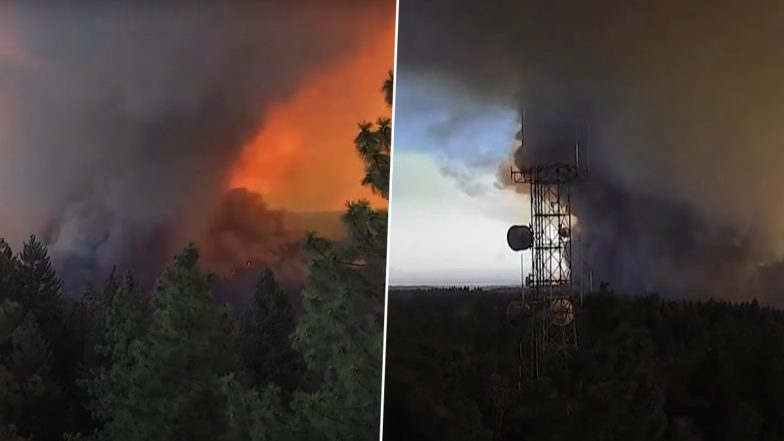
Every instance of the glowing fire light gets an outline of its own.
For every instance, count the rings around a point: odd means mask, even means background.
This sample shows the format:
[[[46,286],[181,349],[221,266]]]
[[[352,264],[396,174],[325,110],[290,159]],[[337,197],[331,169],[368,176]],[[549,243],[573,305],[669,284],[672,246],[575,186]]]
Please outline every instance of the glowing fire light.
[[[377,38],[372,39],[351,57],[338,60],[323,72],[314,73],[291,99],[272,107],[257,135],[245,148],[241,159],[231,176],[230,186],[246,188],[262,193],[270,205],[296,211],[341,210],[348,199],[367,198],[376,206],[383,206],[387,202],[359,185],[365,172],[352,142],[357,130],[357,123],[363,120],[372,120],[390,113],[383,100],[381,85],[393,61],[394,24],[390,23]]]

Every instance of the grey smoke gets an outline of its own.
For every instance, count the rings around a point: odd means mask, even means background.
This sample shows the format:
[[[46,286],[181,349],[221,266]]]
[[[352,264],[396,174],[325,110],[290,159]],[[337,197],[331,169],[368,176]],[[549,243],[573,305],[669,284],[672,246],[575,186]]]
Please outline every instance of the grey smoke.
[[[575,207],[586,243],[586,256],[600,277],[626,292],[656,290],[668,295],[711,296],[738,298],[758,297],[780,303],[780,260],[784,250],[784,205],[781,200],[784,127],[780,122],[784,114],[784,6],[779,2],[691,1],[533,1],[459,2],[402,0],[400,6],[398,56],[398,83],[423,75],[445,79],[471,91],[478,102],[492,102],[513,109],[525,106],[535,133],[517,162],[570,160],[575,127],[592,135],[582,139],[591,146],[591,179],[580,187]]]
[[[269,106],[293,93],[304,79],[329,62],[347,56],[394,12],[392,1],[362,2],[231,2],[19,2],[4,5],[3,11],[28,61],[0,58],[0,106],[4,108],[0,144],[0,226],[10,230],[0,232],[18,242],[31,233],[44,233],[57,263],[64,267],[78,267],[91,274],[95,267],[159,261],[204,229],[220,204],[226,175],[245,142],[261,124]]]

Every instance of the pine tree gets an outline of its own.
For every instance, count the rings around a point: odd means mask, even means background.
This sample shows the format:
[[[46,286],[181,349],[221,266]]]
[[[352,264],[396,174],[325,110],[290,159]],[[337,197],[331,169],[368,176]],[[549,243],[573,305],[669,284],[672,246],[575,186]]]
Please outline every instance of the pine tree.
[[[62,402],[62,394],[57,381],[52,375],[52,353],[49,344],[32,313],[28,312],[22,322],[11,335],[12,353],[10,358],[9,367],[16,383],[19,387],[23,398],[11,413],[12,419],[22,435],[30,436],[37,439],[54,439],[60,436],[62,409],[57,408]]]
[[[31,311],[45,335],[53,344],[57,346],[56,338],[61,335],[62,327],[62,285],[53,268],[45,246],[32,235],[17,257],[13,279],[12,299],[20,304],[25,312]]]
[[[11,357],[11,369],[18,382],[23,384],[25,388],[31,395],[35,394],[43,379],[51,373],[51,350],[34,317],[29,311],[22,322],[14,331],[11,337],[13,351]]]
[[[80,371],[72,374],[79,378],[84,378],[86,373],[97,367],[98,356],[95,349],[101,338],[102,322],[100,317],[102,304],[100,297],[92,284],[88,284],[81,297],[78,301],[68,303],[65,322],[65,331],[67,342],[69,347],[68,351],[74,359],[79,360],[74,369]]]
[[[114,268],[106,280],[102,289],[96,289],[89,283],[79,301],[68,301],[65,324],[65,342],[69,356],[68,369],[62,378],[64,390],[69,400],[69,423],[67,431],[79,433],[92,432],[96,425],[90,410],[91,397],[89,389],[94,378],[103,368],[107,367],[109,358],[104,350],[109,344],[106,320],[116,296],[122,295],[125,302],[116,304],[113,312],[123,314],[124,317],[132,317],[134,327],[139,327],[143,317],[138,313],[141,306],[141,297],[133,290],[133,280],[129,273],[127,282],[121,286]],[[140,337],[141,331],[135,335]]]
[[[96,290],[91,284],[87,286],[81,298],[71,307],[66,321],[67,333],[72,344],[71,350],[81,362],[79,377],[84,378],[92,371],[98,368],[104,358],[99,349],[107,344],[107,315],[111,313],[127,314],[139,311],[141,297],[134,290],[132,274],[127,274],[124,286],[118,279],[117,272],[114,267],[106,280],[101,290]],[[115,304],[116,297],[121,295],[123,297]],[[113,306],[114,310],[110,312]]]
[[[88,356],[94,357],[87,366],[89,370],[82,379],[76,382],[88,393],[87,406],[91,412],[94,421],[100,426],[112,421],[114,413],[118,411],[118,400],[129,393],[129,384],[128,369],[135,362],[130,345],[144,337],[149,320],[146,300],[137,289],[131,272],[126,274],[121,284],[116,283],[114,270],[107,281],[103,296],[87,291],[83,300],[86,309],[93,312],[92,318],[96,320],[94,336],[85,340],[94,342],[93,353]]]
[[[283,413],[279,387],[273,386],[267,386],[261,389],[262,393],[258,392],[239,376],[233,373],[222,377],[222,390],[227,400],[227,413],[229,428],[224,438],[228,441],[274,441],[286,439],[297,439],[299,428],[289,420]]]
[[[132,342],[143,337],[148,325],[149,319],[148,315],[149,311],[148,299],[138,290],[132,273],[126,273],[121,284],[117,284],[113,272],[107,282],[100,300],[96,300],[90,308],[100,326],[97,332],[95,350],[101,360],[97,362],[100,368],[129,361],[130,354],[129,347]]]
[[[10,367],[8,366],[10,362],[10,357],[0,355],[0,440],[9,440],[16,439],[16,431],[13,416],[14,410],[20,407],[23,397],[19,386],[15,379]],[[8,344],[12,334],[18,323],[21,312],[21,307],[17,304],[8,300],[0,301],[0,344]]]
[[[298,392],[295,405],[300,417],[315,429],[311,436],[329,439],[371,439],[377,437],[380,417],[380,402],[387,223],[387,211],[373,209],[367,201],[349,202],[343,221],[349,233],[346,242],[336,243],[310,233],[306,236],[305,249],[313,256],[306,288],[303,293],[304,314],[292,338],[296,348],[302,352],[310,369],[323,374],[322,383],[315,392]],[[389,192],[389,150],[391,129],[389,119],[380,117],[377,130],[369,123],[360,123],[360,132],[355,140],[356,149],[365,162],[366,175],[362,183],[386,198]],[[391,73],[383,88],[386,98],[391,98]]]
[[[17,261],[9,244],[0,237],[0,300],[12,298],[14,297],[13,293],[14,273]]]
[[[372,123],[365,121],[359,123],[359,132],[354,140],[355,146],[365,165],[365,176],[361,184],[368,186],[376,193],[388,199],[389,193],[389,178],[391,143],[391,119],[387,117],[381,117],[377,119],[375,127]],[[393,75],[390,71],[382,87],[387,105],[391,107],[392,100]]]
[[[297,386],[305,366],[301,355],[292,349],[289,336],[294,329],[294,321],[290,300],[278,284],[271,269],[264,269],[261,274],[255,289],[252,305],[242,319],[240,326],[243,361],[253,386],[262,391],[271,383],[281,388],[285,395],[290,394]]]
[[[129,440],[186,440],[191,441],[219,439],[227,432],[226,399],[221,387],[221,379],[235,368],[233,356],[232,327],[228,309],[213,305],[210,289],[210,278],[203,275],[197,270],[198,252],[192,244],[177,257],[161,278],[151,300],[151,319],[144,336],[127,344],[127,357],[119,346],[113,363],[93,389],[96,396],[96,412],[106,420],[100,437],[120,441]],[[115,334],[124,335],[127,324],[121,324]]]
[[[23,315],[33,317],[26,320],[28,325],[34,321],[51,354],[49,365],[49,377],[44,379],[44,388],[50,388],[39,400],[27,400],[24,405],[31,413],[29,427],[42,425],[38,421],[47,420],[45,426],[38,427],[35,436],[39,439],[50,439],[54,436],[60,438],[63,425],[68,418],[69,405],[62,401],[65,396],[59,386],[70,374],[77,362],[69,352],[70,347],[64,325],[64,308],[62,283],[56,274],[44,245],[32,235],[14,260],[14,270],[11,279],[10,298],[21,306]],[[33,382],[26,385],[32,387]]]

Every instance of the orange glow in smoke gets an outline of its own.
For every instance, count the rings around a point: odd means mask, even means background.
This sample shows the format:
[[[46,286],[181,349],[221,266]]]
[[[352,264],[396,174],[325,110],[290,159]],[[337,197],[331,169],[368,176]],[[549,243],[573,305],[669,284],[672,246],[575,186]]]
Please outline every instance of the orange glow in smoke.
[[[5,188],[12,189],[12,182],[0,175],[0,190],[3,202],[6,206],[13,206],[17,212],[31,213],[34,215],[23,220],[18,217],[3,216],[0,220],[0,234],[10,241],[15,250],[30,233],[30,225],[42,222],[46,215],[42,207],[37,206],[36,198],[24,198],[22,192],[1,191]],[[15,17],[13,12],[8,4],[0,3],[0,66],[4,69],[20,67],[35,67],[39,64],[28,53],[22,43],[14,21]],[[5,161],[11,162],[8,155],[13,154],[11,145],[6,138],[6,129],[13,124],[12,108],[13,104],[10,98],[10,93],[13,82],[0,81],[0,162]]]
[[[375,121],[379,116],[389,116],[391,112],[385,104],[381,86],[393,64],[394,26],[392,21],[377,34],[367,37],[367,43],[357,52],[339,60],[322,72],[313,73],[290,99],[271,107],[259,132],[245,148],[238,165],[231,175],[230,187],[243,187],[262,193],[271,206],[285,208],[290,211],[316,211],[341,210],[349,199],[368,198],[374,206],[386,206],[386,201],[360,185],[365,170],[352,142],[361,120]]]

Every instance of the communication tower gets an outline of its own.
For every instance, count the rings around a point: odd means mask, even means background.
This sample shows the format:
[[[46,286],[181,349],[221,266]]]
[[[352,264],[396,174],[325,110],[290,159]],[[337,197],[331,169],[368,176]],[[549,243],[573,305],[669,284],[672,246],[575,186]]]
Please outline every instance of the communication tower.
[[[575,142],[575,164],[556,163],[534,164],[517,170],[511,169],[511,178],[517,184],[528,184],[530,192],[531,225],[518,225],[510,227],[506,240],[513,251],[531,251],[532,270],[524,277],[520,300],[513,301],[507,308],[507,315],[513,323],[529,327],[528,341],[520,341],[520,360],[519,373],[521,382],[526,375],[535,379],[547,376],[547,371],[555,362],[565,369],[574,350],[578,347],[576,320],[576,307],[579,297],[573,286],[572,253],[573,218],[571,211],[571,186],[574,180],[580,176],[579,163],[579,145]]]

